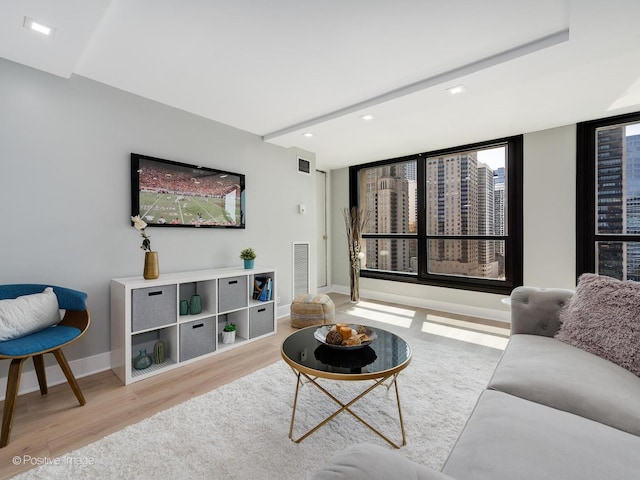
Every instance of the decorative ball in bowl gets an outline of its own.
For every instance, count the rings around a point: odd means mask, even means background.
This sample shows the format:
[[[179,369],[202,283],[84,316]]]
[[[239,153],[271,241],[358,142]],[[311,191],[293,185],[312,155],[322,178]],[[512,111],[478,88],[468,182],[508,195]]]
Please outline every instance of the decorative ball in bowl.
[[[339,323],[334,325],[326,325],[319,328],[314,332],[314,337],[322,343],[332,348],[341,349],[351,349],[364,347],[372,343],[377,337],[376,333],[372,330],[363,325],[351,325],[343,323]]]

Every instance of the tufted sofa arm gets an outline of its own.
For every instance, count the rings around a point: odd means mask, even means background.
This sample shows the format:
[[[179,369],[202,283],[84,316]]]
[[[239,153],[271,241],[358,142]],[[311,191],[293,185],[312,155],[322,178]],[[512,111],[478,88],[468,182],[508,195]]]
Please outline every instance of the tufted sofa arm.
[[[573,297],[574,291],[566,289],[548,289],[522,286],[513,290],[511,294],[511,334],[530,334],[553,337],[559,328],[560,324],[558,317],[561,309]]]

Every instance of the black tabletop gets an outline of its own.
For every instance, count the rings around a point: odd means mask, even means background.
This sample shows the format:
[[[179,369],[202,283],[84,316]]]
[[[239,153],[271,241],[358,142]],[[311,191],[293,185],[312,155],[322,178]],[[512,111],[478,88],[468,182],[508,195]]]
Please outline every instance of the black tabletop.
[[[319,325],[305,328],[293,333],[283,341],[282,354],[285,361],[298,370],[323,377],[347,379],[350,375],[354,381],[362,377],[374,378],[381,377],[390,372],[394,373],[405,367],[410,362],[411,354],[411,348],[402,338],[388,331],[377,328],[367,327],[376,334],[377,338],[370,344],[364,347],[349,349],[336,349],[325,345],[313,336]]]

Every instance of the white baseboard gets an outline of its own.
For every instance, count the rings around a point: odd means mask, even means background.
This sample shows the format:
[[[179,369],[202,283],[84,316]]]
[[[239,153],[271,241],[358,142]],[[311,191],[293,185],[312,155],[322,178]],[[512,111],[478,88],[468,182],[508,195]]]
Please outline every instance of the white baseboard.
[[[110,352],[100,354],[75,360],[69,362],[70,367],[76,379],[91,375],[111,369]],[[39,387],[36,374],[34,370],[25,371],[23,368],[20,382],[19,395],[35,391],[39,391]],[[66,378],[57,363],[56,363],[45,368],[47,381],[49,387],[67,382]],[[0,400],[4,400],[6,394],[7,376],[0,378]],[[29,359],[27,362],[32,363]]]
[[[285,304],[287,305],[278,305],[276,311],[276,317],[277,319],[291,315],[290,314],[290,304]]]
[[[369,299],[428,309],[457,314],[510,323],[510,312],[502,310],[484,308],[438,301],[428,299],[360,289],[360,297],[364,299]],[[338,285],[332,285],[332,291],[343,294],[350,295],[350,291],[348,286]]]

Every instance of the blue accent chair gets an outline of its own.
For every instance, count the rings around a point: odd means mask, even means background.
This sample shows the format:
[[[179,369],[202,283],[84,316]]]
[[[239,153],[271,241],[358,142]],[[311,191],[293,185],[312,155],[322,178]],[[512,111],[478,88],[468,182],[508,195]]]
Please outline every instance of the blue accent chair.
[[[12,285],[0,285],[0,299],[14,299],[20,296],[43,292],[46,287],[52,287],[58,299],[59,308],[65,310],[65,315],[59,324],[22,337],[0,342],[0,359],[10,359],[11,363],[9,369],[0,438],[0,449],[8,444],[11,431],[14,412],[17,400],[20,380],[23,364],[28,358],[32,358],[37,376],[41,394],[45,396],[48,392],[43,355],[47,353],[52,353],[60,366],[80,405],[85,405],[85,399],[63,353],[62,348],[80,338],[88,329],[90,322],[90,315],[86,305],[87,294],[72,289],[42,284],[16,284]]]

